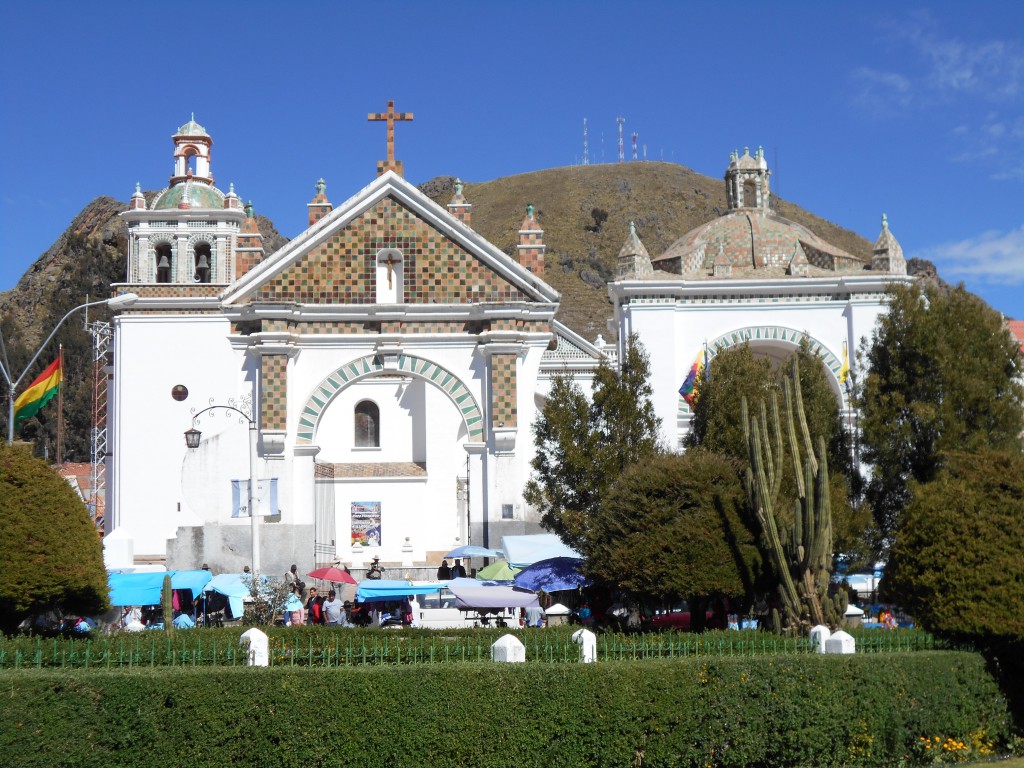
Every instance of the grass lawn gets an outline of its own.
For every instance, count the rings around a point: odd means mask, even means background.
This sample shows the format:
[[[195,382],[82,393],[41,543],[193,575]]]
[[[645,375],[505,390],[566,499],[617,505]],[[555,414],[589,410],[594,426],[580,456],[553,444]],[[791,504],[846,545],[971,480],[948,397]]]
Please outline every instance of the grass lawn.
[[[999,766],[999,768],[1024,768],[1024,758],[1011,758],[1007,760],[989,761],[966,764],[968,766]]]

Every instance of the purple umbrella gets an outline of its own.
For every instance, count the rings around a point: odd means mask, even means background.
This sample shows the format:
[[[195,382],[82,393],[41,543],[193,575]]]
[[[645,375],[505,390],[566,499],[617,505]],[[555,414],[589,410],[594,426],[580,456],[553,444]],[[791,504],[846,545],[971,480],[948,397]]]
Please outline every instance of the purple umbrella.
[[[576,589],[589,584],[589,580],[584,577],[579,570],[583,563],[582,559],[566,557],[556,557],[537,562],[525,568],[514,576],[514,585],[536,591],[541,590],[552,592]]]

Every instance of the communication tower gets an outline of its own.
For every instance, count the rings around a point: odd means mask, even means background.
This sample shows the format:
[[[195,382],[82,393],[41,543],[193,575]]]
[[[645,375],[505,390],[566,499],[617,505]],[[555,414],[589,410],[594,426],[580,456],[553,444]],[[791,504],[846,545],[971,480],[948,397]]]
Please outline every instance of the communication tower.
[[[625,119],[619,116],[616,120],[618,127],[618,162],[624,162],[623,126]]]
[[[638,134],[634,131],[632,134],[632,160],[637,162],[638,158]]]
[[[589,165],[588,135],[587,118],[583,118],[583,165]]]

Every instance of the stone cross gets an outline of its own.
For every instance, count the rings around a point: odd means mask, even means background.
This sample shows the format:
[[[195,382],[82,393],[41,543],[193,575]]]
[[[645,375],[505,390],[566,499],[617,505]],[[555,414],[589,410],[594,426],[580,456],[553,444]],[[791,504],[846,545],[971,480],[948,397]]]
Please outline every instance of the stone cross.
[[[389,100],[387,113],[368,113],[368,121],[387,121],[387,160],[383,162],[378,162],[378,176],[387,170],[394,170],[402,176],[402,163],[394,160],[394,122],[399,121],[412,121],[414,117],[413,113],[395,113],[393,100]]]

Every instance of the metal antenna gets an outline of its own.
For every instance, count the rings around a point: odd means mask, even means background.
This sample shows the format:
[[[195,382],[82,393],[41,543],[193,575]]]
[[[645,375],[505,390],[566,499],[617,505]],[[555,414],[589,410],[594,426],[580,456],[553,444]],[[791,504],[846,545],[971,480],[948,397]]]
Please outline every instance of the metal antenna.
[[[619,116],[616,120],[618,127],[618,161],[623,163],[624,159],[623,126],[625,119]]]
[[[638,139],[638,134],[634,131],[632,134],[632,160],[637,162],[638,158],[638,147],[637,143]]]
[[[583,118],[583,165],[589,165],[588,133],[587,118]]]

